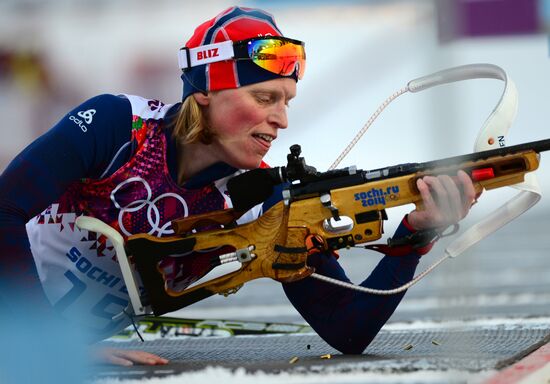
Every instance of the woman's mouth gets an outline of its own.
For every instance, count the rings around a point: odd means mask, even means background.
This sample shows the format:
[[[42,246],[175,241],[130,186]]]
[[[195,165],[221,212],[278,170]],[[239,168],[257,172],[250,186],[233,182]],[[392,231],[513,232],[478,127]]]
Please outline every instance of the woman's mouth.
[[[275,139],[275,137],[270,135],[261,133],[256,133],[258,134],[253,134],[253,137],[265,147],[268,148],[271,146],[271,142]]]
[[[268,143],[270,143],[276,138],[270,135],[260,133],[258,134],[254,134],[255,137],[267,142]]]

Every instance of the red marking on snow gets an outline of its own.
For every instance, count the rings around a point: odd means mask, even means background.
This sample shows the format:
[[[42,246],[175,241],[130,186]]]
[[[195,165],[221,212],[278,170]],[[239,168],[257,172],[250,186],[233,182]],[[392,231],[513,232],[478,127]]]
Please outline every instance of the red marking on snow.
[[[516,383],[550,363],[550,343],[548,343],[514,364],[507,368],[502,370],[487,380],[482,384],[509,384]]]

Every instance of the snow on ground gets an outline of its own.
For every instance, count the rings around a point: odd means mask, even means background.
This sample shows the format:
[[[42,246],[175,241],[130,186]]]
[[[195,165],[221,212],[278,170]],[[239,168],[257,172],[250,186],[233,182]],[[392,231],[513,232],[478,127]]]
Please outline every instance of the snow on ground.
[[[209,367],[205,369],[170,377],[138,380],[100,379],[93,384],[114,384],[118,383],[131,384],[137,383],[142,384],[179,384],[183,383],[190,384],[218,383],[231,384],[235,383],[244,384],[277,384],[281,383],[290,384],[329,383],[333,384],[362,383],[379,384],[418,383],[430,384],[441,383],[479,383],[484,379],[490,376],[493,372],[474,373],[468,373],[456,371],[424,371],[400,373],[370,372],[324,372],[319,374],[311,373],[291,373],[269,374],[261,372],[250,374],[243,369],[231,370],[218,367]]]

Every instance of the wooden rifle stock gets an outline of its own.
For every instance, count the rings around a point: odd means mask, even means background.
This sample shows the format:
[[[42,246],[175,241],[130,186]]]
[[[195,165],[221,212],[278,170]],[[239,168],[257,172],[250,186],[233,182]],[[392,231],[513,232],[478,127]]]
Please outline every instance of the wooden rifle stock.
[[[378,240],[382,235],[385,209],[412,203],[422,210],[421,197],[416,185],[418,179],[427,175],[455,175],[460,169],[470,174],[477,192],[515,184],[522,182],[526,173],[536,170],[539,164],[539,152],[550,150],[550,139],[423,163],[411,163],[368,171],[349,172],[345,175],[332,172],[329,177],[322,173],[317,173],[287,187],[284,193],[284,200],[276,204],[255,221],[242,225],[235,225],[234,221],[240,214],[232,210],[224,210],[173,221],[176,236],[159,238],[144,234],[128,237],[127,244],[145,288],[148,302],[156,316],[179,309],[217,293],[231,294],[248,281],[262,277],[267,277],[283,282],[298,280],[310,275],[314,270],[307,265],[306,238],[311,235],[321,238],[327,249],[339,249]],[[184,257],[193,252],[205,251],[223,246],[234,251],[241,266],[237,271],[180,291],[170,288],[158,263],[165,257]],[[202,222],[224,224],[224,228],[195,232]]]

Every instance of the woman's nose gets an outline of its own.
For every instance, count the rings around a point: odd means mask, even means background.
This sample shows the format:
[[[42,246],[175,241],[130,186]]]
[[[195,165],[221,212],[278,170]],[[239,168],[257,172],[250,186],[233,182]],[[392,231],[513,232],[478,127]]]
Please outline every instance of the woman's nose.
[[[275,126],[280,129],[284,129],[288,127],[287,109],[286,105],[283,103],[279,104],[277,104],[274,108],[274,109],[270,115],[270,119],[269,123]]]

